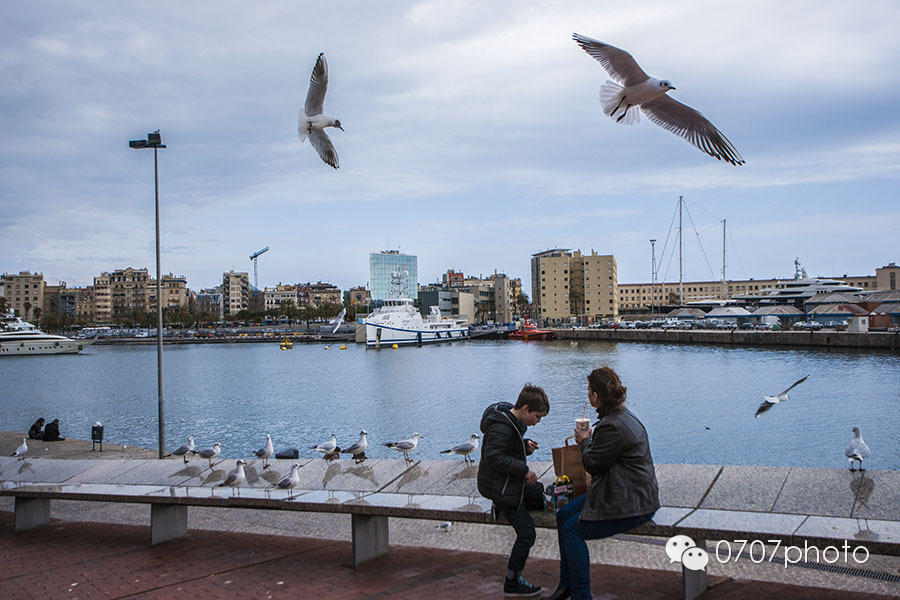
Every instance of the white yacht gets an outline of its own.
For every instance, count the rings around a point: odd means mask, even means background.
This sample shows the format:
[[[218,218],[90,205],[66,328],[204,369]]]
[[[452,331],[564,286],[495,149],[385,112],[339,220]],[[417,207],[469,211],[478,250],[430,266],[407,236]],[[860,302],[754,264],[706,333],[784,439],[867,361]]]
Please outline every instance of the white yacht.
[[[442,318],[438,307],[432,307],[428,318],[423,318],[413,305],[413,300],[400,291],[405,289],[404,281],[406,273],[393,272],[392,275],[391,290],[388,298],[384,300],[382,305],[366,317],[358,321],[366,327],[366,343],[367,347],[434,343],[468,338],[468,329],[464,321]]]
[[[819,294],[842,293],[855,294],[863,291],[862,288],[851,286],[842,281],[822,278],[803,278],[777,282],[775,288],[767,288],[754,293],[737,294],[732,297],[737,300],[758,302],[762,304],[793,304],[802,303]]]
[[[78,353],[90,345],[92,341],[82,339],[74,340],[64,336],[44,333],[31,324],[18,317],[6,317],[0,324],[0,356],[44,355],[49,354],[73,354]]]

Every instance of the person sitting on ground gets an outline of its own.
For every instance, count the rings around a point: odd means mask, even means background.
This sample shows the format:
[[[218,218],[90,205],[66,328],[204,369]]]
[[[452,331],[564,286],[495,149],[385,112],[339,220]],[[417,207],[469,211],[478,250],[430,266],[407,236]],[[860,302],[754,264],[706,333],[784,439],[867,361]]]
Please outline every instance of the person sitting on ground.
[[[589,552],[585,540],[606,538],[633,528],[651,519],[660,506],[657,481],[646,430],[640,421],[624,406],[626,391],[617,374],[607,366],[591,371],[588,377],[588,398],[600,418],[592,430],[575,429],[574,436],[581,450],[584,469],[593,476],[589,491],[563,506],[557,513],[557,526],[560,560],[560,580],[557,589],[546,600],[591,599]]]
[[[38,418],[28,431],[28,435],[30,439],[34,439],[39,440],[43,439],[43,429],[45,421],[44,418]]]
[[[59,419],[54,419],[52,422],[48,423],[44,429],[43,436],[43,441],[61,441],[66,439],[60,436],[59,423]]]
[[[477,476],[478,490],[485,497],[493,501],[495,510],[503,514],[513,527],[517,535],[508,562],[508,568],[504,585],[504,594],[508,596],[537,596],[543,589],[524,580],[521,575],[536,537],[535,527],[529,511],[543,509],[543,485],[537,481],[536,474],[527,466],[526,457],[539,447],[537,443],[524,437],[527,427],[535,425],[549,412],[549,401],[543,389],[526,383],[521,391],[514,406],[506,402],[500,402],[489,405],[483,414],[480,427],[483,434],[481,457]]]

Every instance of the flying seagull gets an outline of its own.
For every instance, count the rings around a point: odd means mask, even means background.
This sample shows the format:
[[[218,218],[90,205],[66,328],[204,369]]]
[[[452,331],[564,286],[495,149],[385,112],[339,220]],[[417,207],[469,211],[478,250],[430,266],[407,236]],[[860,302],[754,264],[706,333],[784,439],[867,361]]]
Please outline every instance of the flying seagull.
[[[848,458],[850,462],[850,472],[856,471],[853,467],[854,460],[859,463],[859,470],[862,474],[866,471],[862,467],[862,460],[870,456],[870,451],[869,447],[862,437],[858,427],[852,427],[853,435],[844,453]]]
[[[292,465],[290,474],[286,476],[276,483],[275,486],[280,489],[289,489],[289,497],[292,497],[292,492],[294,488],[296,488],[300,481],[299,474],[300,463],[296,463]]]
[[[441,452],[441,454],[451,454],[463,456],[466,462],[470,462],[469,455],[472,454],[478,447],[478,441],[479,437],[478,434],[472,434],[468,441]]]
[[[363,462],[366,458],[365,452],[368,446],[367,437],[367,432],[363,429],[360,433],[358,442],[343,450],[342,453],[347,453],[351,454],[357,463]]]
[[[193,451],[195,447],[194,440],[194,436],[189,436],[187,443],[181,446],[177,449],[171,452],[168,456],[182,456],[185,464],[189,463],[188,462],[187,455]]]
[[[339,314],[335,318],[332,322],[333,326],[332,334],[336,333],[342,323],[343,319],[346,314],[346,308],[343,308]]]
[[[193,451],[194,454],[196,454],[202,458],[208,459],[210,468],[213,467],[212,463],[212,459],[216,457],[220,454],[221,450],[221,445],[217,441],[211,448],[207,448],[199,451]]]
[[[334,127],[343,130],[340,121],[324,113],[323,106],[328,83],[328,68],[324,53],[320,53],[312,72],[307,96],[304,108],[299,110],[298,121],[298,133],[302,143],[308,136],[311,144],[325,163],[337,169],[339,165],[338,156],[330,139],[324,131],[325,127]]]
[[[311,449],[315,450],[324,454],[334,451],[337,444],[335,435],[332,433],[331,439],[325,442],[321,443],[317,445],[310,446],[310,450]]]
[[[22,443],[15,451],[11,456],[24,459],[24,455],[27,453],[28,449],[27,442],[27,438],[23,438]]]
[[[234,470],[230,471],[226,478],[218,487],[227,487],[238,488],[238,496],[239,494],[239,486],[244,482],[245,478],[244,465],[248,463],[242,459],[236,460],[236,467]]]
[[[775,396],[764,396],[764,401],[758,408],[755,414],[756,417],[770,409],[775,404],[784,402],[789,399],[788,392],[796,386],[805,381],[809,376],[807,375],[794,383],[783,391]]]
[[[274,449],[271,438],[271,434],[266,434],[266,441],[264,447],[255,452],[255,457],[264,459],[264,463],[263,470],[268,469],[268,458],[274,455]]]
[[[708,120],[696,110],[669,97],[667,91],[677,89],[667,80],[660,80],[647,75],[628,52],[605,43],[576,33],[572,37],[578,45],[601,64],[615,82],[607,81],[601,86],[600,98],[604,113],[622,123],[633,124],[639,121],[639,108],[652,121],[659,126],[682,137],[708,155],[736,166],[744,164],[744,160],[729,140]]]
[[[413,462],[409,457],[408,453],[416,449],[419,439],[424,439],[424,437],[418,433],[414,433],[410,439],[406,440],[385,443],[384,445],[397,451],[403,453],[407,463]]]

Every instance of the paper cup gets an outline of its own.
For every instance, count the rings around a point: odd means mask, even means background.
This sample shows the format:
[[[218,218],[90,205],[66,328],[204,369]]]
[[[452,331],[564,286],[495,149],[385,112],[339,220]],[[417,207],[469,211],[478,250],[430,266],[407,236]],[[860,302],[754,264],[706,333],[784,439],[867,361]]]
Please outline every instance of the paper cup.
[[[576,418],[575,422],[575,426],[576,430],[588,430],[590,427],[590,418]]]

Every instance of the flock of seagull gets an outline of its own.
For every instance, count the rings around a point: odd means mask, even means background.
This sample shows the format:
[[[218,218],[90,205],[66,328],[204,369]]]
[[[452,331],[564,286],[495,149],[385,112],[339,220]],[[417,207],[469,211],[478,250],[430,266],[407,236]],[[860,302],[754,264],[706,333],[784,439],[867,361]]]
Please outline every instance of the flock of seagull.
[[[614,81],[607,80],[600,88],[600,101],[604,113],[622,125],[639,122],[639,112],[643,112],[650,121],[687,141],[710,156],[736,166],[743,165],[745,161],[726,136],[698,111],[669,97],[667,93],[675,88],[670,81],[657,79],[648,75],[627,51],[576,33],[572,38],[586,53],[598,61]],[[308,139],[324,163],[334,168],[339,168],[339,159],[333,143],[324,130],[330,126],[344,131],[340,120],[324,113],[324,100],[328,84],[328,67],[324,53],[319,53],[310,78],[306,100],[298,115],[298,133],[301,143]]]
[[[367,430],[361,430],[357,441],[349,447],[343,449],[338,446],[336,435],[332,434],[327,441],[309,447],[309,449],[322,454],[325,460],[332,461],[340,458],[340,454],[350,454],[357,465],[366,460],[366,451],[369,446]],[[187,465],[189,461],[189,456],[196,456],[208,460],[209,467],[213,468],[213,460],[221,453],[222,445],[217,442],[207,448],[196,450],[194,436],[190,435],[183,445],[165,456],[180,456]],[[417,449],[419,440],[425,437],[417,432],[407,439],[383,443],[384,446],[403,454],[407,464],[413,462],[408,453]],[[467,463],[475,461],[470,457],[478,448],[479,434],[472,434],[469,440],[440,452],[445,454],[462,456]],[[234,469],[230,471],[219,487],[227,487],[238,488],[246,479],[244,467],[248,462],[239,458]],[[281,489],[293,490],[299,483],[299,463],[294,463],[289,474],[272,486]],[[264,461],[263,470],[269,467],[268,459],[276,455],[270,434],[266,434],[266,441],[262,448],[253,453],[255,457]],[[24,456],[28,446],[23,438],[23,445],[16,451],[15,456]]]

